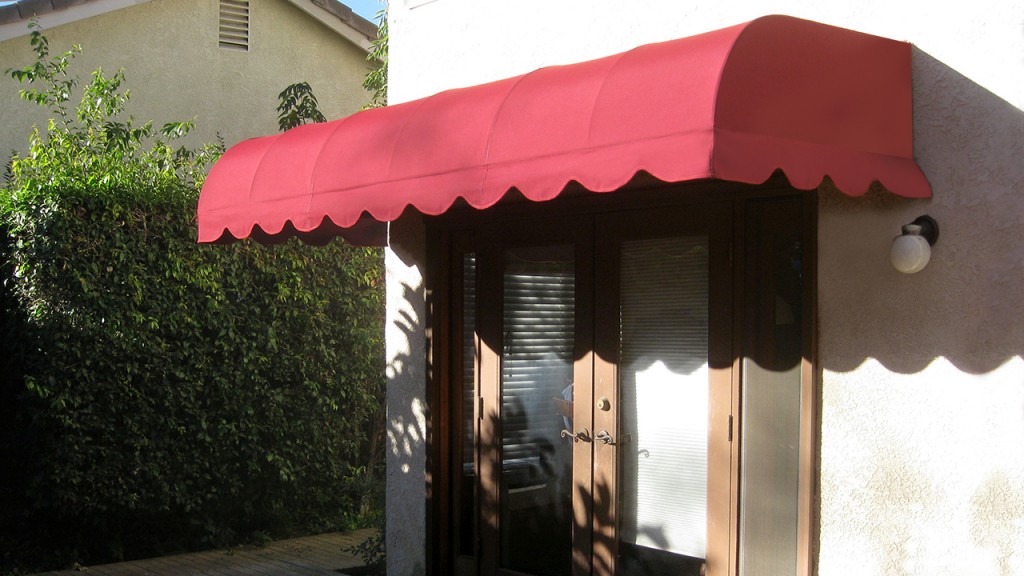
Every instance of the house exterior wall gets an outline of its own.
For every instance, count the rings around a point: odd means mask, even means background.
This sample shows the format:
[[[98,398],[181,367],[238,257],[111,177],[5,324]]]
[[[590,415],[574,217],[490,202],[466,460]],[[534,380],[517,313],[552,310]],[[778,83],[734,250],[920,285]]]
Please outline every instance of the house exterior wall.
[[[385,256],[386,278],[386,321],[385,328],[388,382],[387,386],[386,525],[387,574],[415,576],[425,574],[427,562],[425,551],[427,532],[425,506],[427,496],[426,459],[427,424],[426,379],[426,297],[424,289],[425,237],[422,219],[412,213],[389,226],[389,244]]]
[[[305,81],[311,85],[326,118],[339,118],[355,112],[370,100],[361,84],[369,67],[365,52],[285,0],[251,0],[250,52],[223,49],[218,46],[218,0],[153,0],[44,31],[55,55],[78,43],[83,49],[73,68],[84,83],[94,69],[101,66],[108,75],[124,67],[132,97],[128,110],[140,121],[153,120],[155,125],[195,118],[197,126],[189,144],[214,142],[219,133],[228,146],[245,139],[277,132],[277,95],[289,84]],[[17,92],[23,87],[6,75],[0,79],[0,143],[5,151],[25,149],[32,124],[45,127],[48,116],[35,105],[19,99]],[[27,65],[35,61],[27,36],[0,41],[0,67],[4,69]]]
[[[820,191],[818,279],[820,410],[816,572],[823,575],[958,574],[993,575],[1024,574],[1024,303],[1020,287],[1024,285],[1024,175],[1024,4],[1011,0],[983,0],[955,5],[877,0],[840,4],[799,0],[684,4],[673,0],[571,0],[561,1],[397,0],[390,5],[390,102],[396,103],[529,71],[544,65],[569,63],[615,53],[641,44],[697,34],[773,13],[787,14],[913,43],[915,155],[935,191],[933,199],[911,201],[876,191],[854,199],[824,185]],[[423,492],[406,488],[425,484],[421,436],[393,436],[388,485],[389,527],[389,567],[391,576],[420,573],[425,559]],[[405,322],[405,334],[388,334],[390,352],[416,350],[423,320],[409,331],[407,309],[423,310],[422,260],[389,256],[389,283],[402,282],[402,292],[389,293],[389,323]],[[888,263],[889,244],[904,224],[925,213],[938,220],[942,232],[928,268],[913,276],[898,274]],[[425,402],[422,359],[403,357],[405,369],[392,375],[389,410],[405,419],[409,406]],[[415,236],[415,220],[399,225],[403,237]]]

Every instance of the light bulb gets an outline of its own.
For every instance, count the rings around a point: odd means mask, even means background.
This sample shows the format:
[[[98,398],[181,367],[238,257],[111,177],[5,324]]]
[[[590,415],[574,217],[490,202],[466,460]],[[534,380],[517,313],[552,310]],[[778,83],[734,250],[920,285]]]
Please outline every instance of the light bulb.
[[[902,273],[913,274],[923,270],[929,261],[931,252],[930,245],[927,239],[921,235],[921,225],[909,224],[902,227],[903,234],[893,240],[891,248],[891,261],[894,268]]]

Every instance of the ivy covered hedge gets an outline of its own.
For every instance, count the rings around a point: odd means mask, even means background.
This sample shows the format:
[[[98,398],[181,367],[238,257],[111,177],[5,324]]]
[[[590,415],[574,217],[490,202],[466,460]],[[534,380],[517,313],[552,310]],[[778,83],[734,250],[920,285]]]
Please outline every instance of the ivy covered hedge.
[[[0,483],[0,565],[45,567],[43,560],[87,563],[352,525],[365,510],[381,465],[383,378],[382,252],[335,242],[323,248],[299,244],[206,246],[196,245],[195,206],[204,168],[216,154],[215,148],[175,149],[171,142],[188,132],[188,123],[168,124],[161,130],[121,117],[129,95],[121,86],[124,75],[95,72],[74,109],[67,104],[77,82],[67,69],[78,48],[53,57],[39,31],[31,36],[38,62],[10,74],[30,86],[23,96],[53,110],[55,119],[47,129],[33,133],[28,154],[14,156],[0,198],[0,337],[4,351],[0,399]]]

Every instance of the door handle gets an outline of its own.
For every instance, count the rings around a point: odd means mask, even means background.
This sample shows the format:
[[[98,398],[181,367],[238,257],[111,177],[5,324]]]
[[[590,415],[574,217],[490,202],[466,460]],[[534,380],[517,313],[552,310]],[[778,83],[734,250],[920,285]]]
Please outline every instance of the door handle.
[[[585,428],[579,432],[573,433],[568,430],[564,429],[560,432],[561,436],[565,438],[572,438],[574,443],[580,441],[587,442],[591,442],[591,438],[588,430],[589,429]]]
[[[602,430],[595,435],[595,440],[601,441],[603,444],[610,445],[617,445],[613,438],[606,430]]]

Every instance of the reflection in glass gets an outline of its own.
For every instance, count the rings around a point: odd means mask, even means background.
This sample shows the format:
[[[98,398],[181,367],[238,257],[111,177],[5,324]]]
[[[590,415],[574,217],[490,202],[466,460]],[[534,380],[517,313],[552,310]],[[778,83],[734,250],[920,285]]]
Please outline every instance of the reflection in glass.
[[[622,246],[620,292],[620,486],[620,571],[626,574],[650,574],[665,570],[686,574],[705,556],[707,539],[708,303],[708,241],[706,237],[685,237],[626,242]]]
[[[527,573],[548,576],[568,575],[571,571],[571,468],[572,442],[560,435],[564,422],[556,403],[571,391],[574,348],[575,306],[574,251],[570,245],[509,250],[505,254],[503,284],[503,350],[501,372],[502,477],[501,488],[501,510],[502,566]]]

